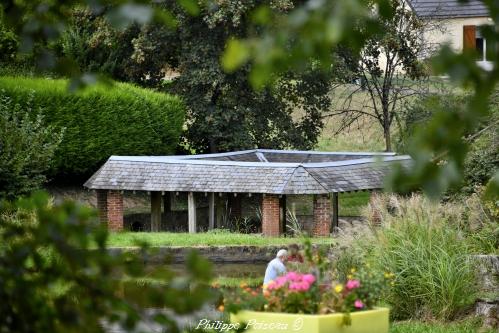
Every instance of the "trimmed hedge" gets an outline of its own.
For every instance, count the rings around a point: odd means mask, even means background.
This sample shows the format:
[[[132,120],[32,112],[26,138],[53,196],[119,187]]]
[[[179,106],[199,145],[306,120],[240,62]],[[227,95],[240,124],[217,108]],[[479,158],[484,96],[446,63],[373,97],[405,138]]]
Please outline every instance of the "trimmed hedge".
[[[148,155],[171,154],[175,152],[183,126],[185,115],[185,109],[180,99],[174,96],[137,87],[129,84],[117,83],[110,85],[96,85],[88,88],[81,92],[72,93],[68,91],[68,81],[40,78],[12,77],[0,77],[0,92],[20,104],[34,94],[32,101],[32,108],[41,108],[47,124],[66,128],[63,140],[55,156],[55,175],[59,177],[64,176],[87,176],[94,171],[111,155]]]

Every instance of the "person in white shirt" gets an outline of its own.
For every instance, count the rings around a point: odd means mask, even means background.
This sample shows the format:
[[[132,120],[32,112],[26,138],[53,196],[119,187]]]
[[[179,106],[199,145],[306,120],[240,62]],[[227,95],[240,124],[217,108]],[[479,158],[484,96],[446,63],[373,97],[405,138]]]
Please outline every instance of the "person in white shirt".
[[[271,260],[267,266],[264,279],[264,285],[266,285],[271,281],[275,280],[277,277],[286,273],[286,268],[284,264],[286,260],[287,256],[287,250],[283,249],[282,249],[280,250],[279,250],[276,256],[277,257],[272,260]]]

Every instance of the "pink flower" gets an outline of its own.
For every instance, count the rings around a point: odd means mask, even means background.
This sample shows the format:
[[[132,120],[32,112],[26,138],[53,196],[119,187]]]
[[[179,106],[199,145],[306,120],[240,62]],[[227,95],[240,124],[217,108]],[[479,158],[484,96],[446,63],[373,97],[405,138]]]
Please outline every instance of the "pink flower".
[[[361,300],[357,299],[354,303],[354,307],[358,309],[362,309],[364,306],[363,302]]]
[[[308,284],[312,284],[314,283],[316,279],[314,275],[310,274],[305,274],[304,276],[303,274],[302,280],[308,283]]]
[[[348,280],[346,284],[346,288],[349,290],[350,290],[360,287],[360,282],[357,280]]]
[[[297,282],[301,280],[301,275],[299,273],[293,272],[288,272],[286,276],[288,280],[295,282]]]
[[[308,291],[310,288],[310,284],[308,282],[304,281],[299,284],[301,285],[300,288],[301,286],[300,290],[303,291]]]
[[[276,288],[279,288],[283,286],[288,280],[287,280],[286,276],[281,276],[277,278],[276,278],[275,282],[276,284]]]
[[[310,287],[310,284],[304,281],[300,282],[291,282],[289,285],[289,290],[296,291],[308,291]]]

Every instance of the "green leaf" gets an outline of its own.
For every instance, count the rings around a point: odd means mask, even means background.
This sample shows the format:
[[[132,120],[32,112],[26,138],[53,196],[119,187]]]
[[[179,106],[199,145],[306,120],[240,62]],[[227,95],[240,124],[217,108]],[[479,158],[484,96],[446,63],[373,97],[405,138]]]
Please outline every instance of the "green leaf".
[[[196,1],[194,0],[178,0],[179,3],[188,14],[195,16],[199,14],[200,10],[200,9]]]
[[[255,24],[259,24],[263,25],[268,23],[270,21],[271,13],[270,9],[268,6],[262,5],[263,6],[259,6],[257,9],[256,8],[252,14],[252,20]]]
[[[485,190],[484,197],[485,198],[491,201],[498,201],[499,199],[499,171],[496,171],[495,175],[492,178],[488,183]]]
[[[232,72],[236,70],[244,64],[248,60],[250,53],[248,46],[240,40],[232,39],[228,41],[226,49],[223,55],[221,60],[223,68],[228,72]]]
[[[263,88],[270,80],[270,70],[268,66],[262,65],[255,65],[252,69],[249,76],[249,80],[251,84],[254,89],[259,90]]]

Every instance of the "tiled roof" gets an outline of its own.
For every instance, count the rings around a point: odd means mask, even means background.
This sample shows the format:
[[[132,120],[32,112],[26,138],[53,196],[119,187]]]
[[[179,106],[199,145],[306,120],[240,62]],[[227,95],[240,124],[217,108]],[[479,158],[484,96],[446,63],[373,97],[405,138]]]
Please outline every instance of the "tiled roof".
[[[482,1],[475,0],[471,0],[467,2],[461,2],[457,0],[408,0],[409,5],[411,6],[418,16],[422,17],[445,18],[481,17],[486,17],[490,16],[486,7]]]
[[[411,160],[406,156],[396,156],[391,153],[335,153],[263,150],[257,150],[218,154],[177,156],[112,156],[85,184],[86,188],[95,189],[153,191],[223,192],[285,194],[315,194],[373,189],[383,188],[383,177],[389,170],[390,165],[399,161],[406,164]]]

